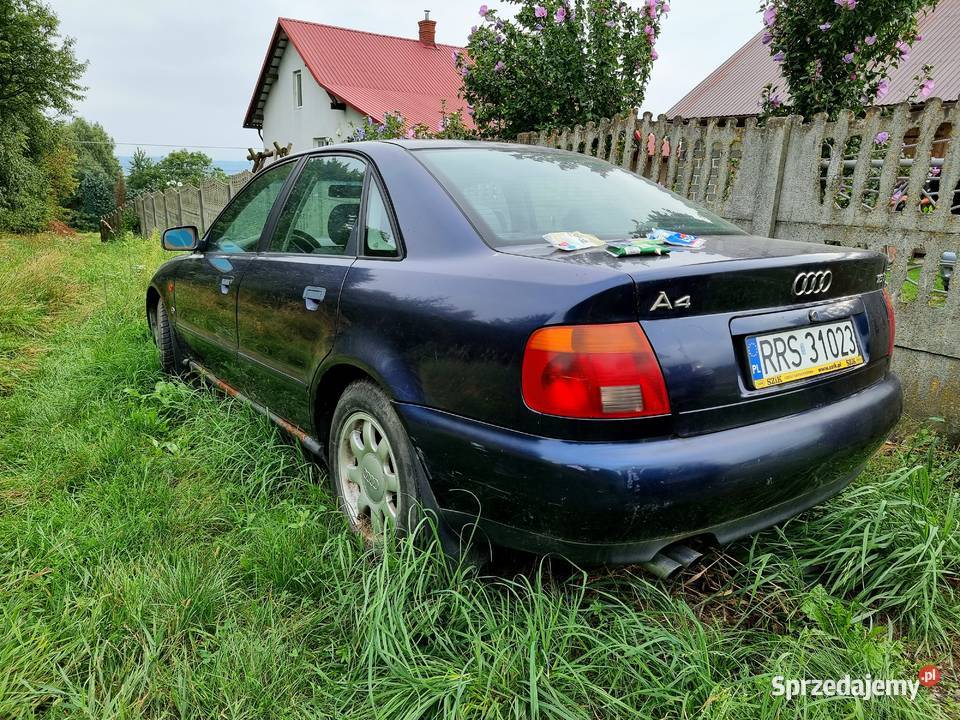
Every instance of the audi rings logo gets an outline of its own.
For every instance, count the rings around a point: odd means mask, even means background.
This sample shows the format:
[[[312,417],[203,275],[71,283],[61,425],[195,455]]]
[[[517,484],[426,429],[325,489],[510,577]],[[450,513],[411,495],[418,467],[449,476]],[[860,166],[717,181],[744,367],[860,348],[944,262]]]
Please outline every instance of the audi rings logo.
[[[799,273],[794,280],[792,288],[795,296],[809,296],[821,294],[826,292],[831,288],[833,278],[832,271],[827,270],[825,271],[809,272]]]

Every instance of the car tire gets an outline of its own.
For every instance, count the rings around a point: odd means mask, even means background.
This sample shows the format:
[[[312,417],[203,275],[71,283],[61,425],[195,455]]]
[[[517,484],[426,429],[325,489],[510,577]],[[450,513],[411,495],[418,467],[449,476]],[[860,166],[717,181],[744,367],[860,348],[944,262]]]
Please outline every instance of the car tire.
[[[434,520],[442,550],[448,558],[458,560],[463,556],[464,544],[436,515],[436,505],[420,460],[398,415],[389,399],[380,388],[370,381],[358,381],[349,385],[340,397],[332,418],[327,455],[330,478],[341,509],[347,517],[351,528],[371,544],[382,542],[385,526],[392,526],[400,536],[415,531],[423,533],[417,539],[425,544],[430,540],[429,525],[421,522],[426,511]]]
[[[151,331],[158,350],[161,369],[168,374],[175,374],[177,370],[176,355],[173,333],[163,301],[159,299],[150,317]]]

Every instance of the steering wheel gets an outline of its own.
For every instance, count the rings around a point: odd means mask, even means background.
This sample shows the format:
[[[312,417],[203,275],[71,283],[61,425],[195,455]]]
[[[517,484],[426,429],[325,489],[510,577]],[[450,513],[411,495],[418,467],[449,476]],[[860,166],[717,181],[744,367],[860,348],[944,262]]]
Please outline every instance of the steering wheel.
[[[288,243],[289,250],[301,253],[310,254],[322,247],[319,241],[308,233],[300,229],[292,229]]]

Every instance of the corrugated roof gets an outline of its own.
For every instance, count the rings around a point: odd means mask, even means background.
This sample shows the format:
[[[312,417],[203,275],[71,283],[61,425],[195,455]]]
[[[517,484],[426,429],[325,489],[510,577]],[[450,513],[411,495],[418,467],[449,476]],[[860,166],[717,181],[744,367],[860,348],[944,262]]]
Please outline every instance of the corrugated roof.
[[[713,117],[754,115],[759,112],[759,103],[763,88],[771,82],[785,91],[785,83],[780,72],[780,67],[772,58],[768,47],[761,43],[762,30],[668,111],[668,117]],[[914,79],[927,63],[934,66],[933,76],[936,84],[933,95],[948,101],[957,100],[960,95],[960,0],[941,0],[936,10],[920,17],[919,26],[923,40],[914,46],[909,59],[892,75],[890,93],[883,99],[883,104],[894,104],[906,101],[915,88]]]
[[[286,42],[292,43],[318,84],[339,100],[378,121],[388,112],[400,112],[410,125],[423,123],[436,130],[443,100],[448,113],[467,108],[465,102],[458,96],[463,81],[452,60],[452,52],[462,48],[440,44],[428,46],[415,39],[404,38],[285,18],[279,18],[244,122],[244,127],[262,128],[262,111]],[[464,121],[472,128],[472,119],[464,112]]]

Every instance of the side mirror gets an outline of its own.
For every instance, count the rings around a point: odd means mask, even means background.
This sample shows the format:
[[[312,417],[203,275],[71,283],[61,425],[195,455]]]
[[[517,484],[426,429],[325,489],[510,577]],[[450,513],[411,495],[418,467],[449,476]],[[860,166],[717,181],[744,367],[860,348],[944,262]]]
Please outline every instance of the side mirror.
[[[165,230],[162,235],[162,248],[169,251],[192,251],[197,249],[200,243],[198,231],[195,226],[184,226]]]

